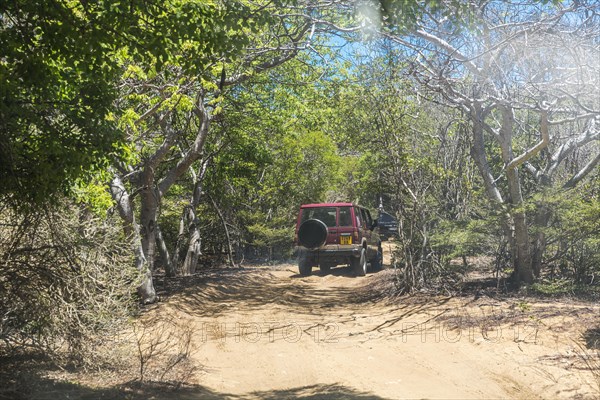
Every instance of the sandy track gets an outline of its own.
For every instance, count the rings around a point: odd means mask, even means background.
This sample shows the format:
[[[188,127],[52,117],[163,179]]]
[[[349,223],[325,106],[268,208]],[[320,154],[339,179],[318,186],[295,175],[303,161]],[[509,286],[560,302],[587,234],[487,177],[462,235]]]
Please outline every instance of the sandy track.
[[[299,277],[293,264],[274,267],[258,267],[214,273],[169,298],[153,312],[172,316],[195,329],[194,341],[197,347],[194,360],[203,366],[190,382],[205,390],[188,393],[190,398],[355,398],[359,399],[400,398],[594,398],[600,394],[591,373],[584,370],[576,344],[592,325],[598,326],[600,309],[589,304],[544,302],[532,304],[517,299],[500,301],[488,298],[407,298],[392,302],[377,301],[369,296],[369,289],[392,270],[355,279],[346,268],[334,269],[332,274]]]

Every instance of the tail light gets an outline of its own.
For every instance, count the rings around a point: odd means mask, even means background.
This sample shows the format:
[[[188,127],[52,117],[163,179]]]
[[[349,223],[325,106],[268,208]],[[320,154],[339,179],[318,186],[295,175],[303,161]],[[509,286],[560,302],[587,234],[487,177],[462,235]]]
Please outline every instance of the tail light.
[[[359,235],[358,230],[355,229],[353,232],[354,243],[359,243]]]

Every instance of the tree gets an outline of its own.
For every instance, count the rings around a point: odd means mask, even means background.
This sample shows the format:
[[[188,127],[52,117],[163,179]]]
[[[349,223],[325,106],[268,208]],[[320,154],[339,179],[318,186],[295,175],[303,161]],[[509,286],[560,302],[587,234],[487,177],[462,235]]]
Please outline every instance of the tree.
[[[436,3],[436,8],[422,8],[409,31],[392,23],[403,16],[393,5],[386,3],[375,9],[385,14],[380,33],[397,44],[412,66],[412,76],[433,96],[441,95],[448,104],[462,111],[471,124],[472,156],[481,175],[488,198],[503,214],[503,228],[511,249],[515,281],[529,283],[539,274],[545,246],[543,230],[532,233],[527,207],[529,195],[557,185],[567,189],[576,185],[597,169],[600,153],[594,145],[600,138],[598,123],[600,108],[597,94],[600,90],[598,59],[600,55],[600,9],[595,2],[573,2],[568,4],[527,1],[516,4],[493,1],[470,1],[466,3],[449,1]],[[542,201],[535,205],[535,223],[543,227],[548,223],[549,212]],[[564,163],[574,157],[575,149],[584,149],[588,156],[578,159],[578,168],[570,174]]]
[[[118,95],[117,84],[125,58],[160,69],[164,63],[176,57],[190,69],[201,70],[225,53],[246,43],[246,36],[235,30],[241,20],[246,27],[256,22],[242,19],[248,9],[242,2],[217,3],[198,1],[129,1],[126,5],[118,1],[98,2],[72,1],[60,2],[47,0],[39,2],[18,1],[4,2],[0,8],[0,79],[3,83],[0,95],[0,178],[3,182],[0,195],[15,195],[17,200],[40,204],[47,201],[50,196],[68,191],[76,179],[84,176],[92,170],[106,167],[111,159],[119,155],[114,146],[125,138],[115,122],[113,105]],[[183,43],[187,52],[180,51]]]
[[[312,55],[304,53],[274,69],[246,80],[235,89],[235,96],[223,97],[221,114],[214,124],[204,148],[202,190],[197,207],[198,215],[199,236],[203,238],[202,251],[209,254],[231,248],[230,260],[235,264],[244,256],[278,258],[289,255],[293,236],[292,228],[298,204],[324,200],[328,189],[337,184],[339,161],[333,141],[325,135],[321,128],[329,105],[327,96],[322,95],[321,78],[327,70],[317,64]],[[164,226],[170,237],[186,237],[186,225],[175,228],[171,222],[172,227]],[[192,190],[192,183],[187,181],[185,190]]]
[[[366,42],[356,50],[346,68],[337,88],[335,113],[325,129],[333,131],[341,149],[347,156],[355,159],[346,172],[345,191],[349,197],[373,208],[383,204],[386,210],[396,215],[399,223],[398,247],[395,253],[398,270],[398,287],[403,293],[440,284],[448,275],[442,273],[448,262],[441,250],[441,245],[433,240],[435,234],[444,226],[463,223],[473,217],[469,187],[473,179],[474,165],[468,159],[468,142],[462,133],[464,127],[457,112],[431,102],[422,101],[414,92],[415,82],[405,73],[410,66],[403,61],[403,54],[383,39]]]
[[[204,42],[202,36],[190,37],[179,53],[173,53],[162,65],[160,69],[137,63],[133,60],[125,60],[127,70],[123,78],[119,117],[119,123],[126,128],[129,139],[134,146],[129,146],[130,158],[116,165],[112,192],[122,215],[130,215],[125,210],[133,208],[133,193],[140,195],[139,218],[125,218],[127,224],[139,225],[142,254],[141,262],[148,271],[148,285],[143,296],[148,301],[155,299],[149,275],[155,269],[156,244],[160,239],[160,230],[157,224],[162,200],[177,181],[193,171],[194,189],[182,214],[181,226],[188,227],[189,236],[186,254],[181,263],[173,264],[169,257],[164,257],[168,270],[190,275],[195,271],[201,249],[197,210],[202,192],[202,180],[210,163],[211,155],[205,153],[205,146],[216,121],[222,118],[224,96],[238,97],[236,87],[256,74],[263,73],[292,59],[305,46],[312,22],[303,15],[298,15],[275,3],[251,3],[243,9],[244,14],[233,14],[237,17],[230,26],[232,16],[225,13],[223,30],[234,38],[243,37],[247,40],[246,46],[238,51],[234,48],[215,56],[215,50],[211,48],[208,55],[210,62],[201,63],[201,69],[191,67],[186,51],[194,50]],[[178,260],[179,253],[177,249],[172,255]],[[220,7],[227,11],[231,5]],[[159,250],[166,248],[160,243]]]

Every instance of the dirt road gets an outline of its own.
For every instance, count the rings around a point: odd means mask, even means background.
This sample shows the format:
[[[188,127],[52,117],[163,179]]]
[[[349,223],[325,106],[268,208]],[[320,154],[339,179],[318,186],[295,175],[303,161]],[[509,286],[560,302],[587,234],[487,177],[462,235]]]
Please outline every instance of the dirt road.
[[[300,277],[294,264],[274,267],[260,267],[214,273],[169,298],[153,312],[171,316],[194,329],[195,361],[203,367],[191,377],[190,382],[203,390],[187,392],[187,398],[345,398],[368,399],[427,398],[595,398],[600,395],[594,376],[585,370],[578,345],[593,326],[598,327],[600,308],[581,303],[548,302],[467,297],[457,298],[429,297],[406,298],[391,302],[371,297],[372,290],[391,270],[355,279],[346,268],[334,269],[332,274]]]

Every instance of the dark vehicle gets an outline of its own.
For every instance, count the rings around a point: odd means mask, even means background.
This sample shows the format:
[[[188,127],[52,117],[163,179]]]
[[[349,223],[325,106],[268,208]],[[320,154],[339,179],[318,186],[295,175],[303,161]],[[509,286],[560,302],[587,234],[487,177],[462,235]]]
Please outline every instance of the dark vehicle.
[[[379,222],[372,219],[368,209],[351,203],[322,203],[302,205],[298,216],[296,228],[296,243],[298,247],[299,267],[300,274],[304,276],[310,275],[314,266],[319,266],[321,271],[326,272],[338,265],[350,265],[353,271],[360,276],[364,276],[370,264],[372,270],[379,270],[382,266],[382,249],[377,227]]]
[[[379,210],[378,220],[377,218],[381,237],[387,239],[398,234],[398,222],[393,216],[386,212]]]

